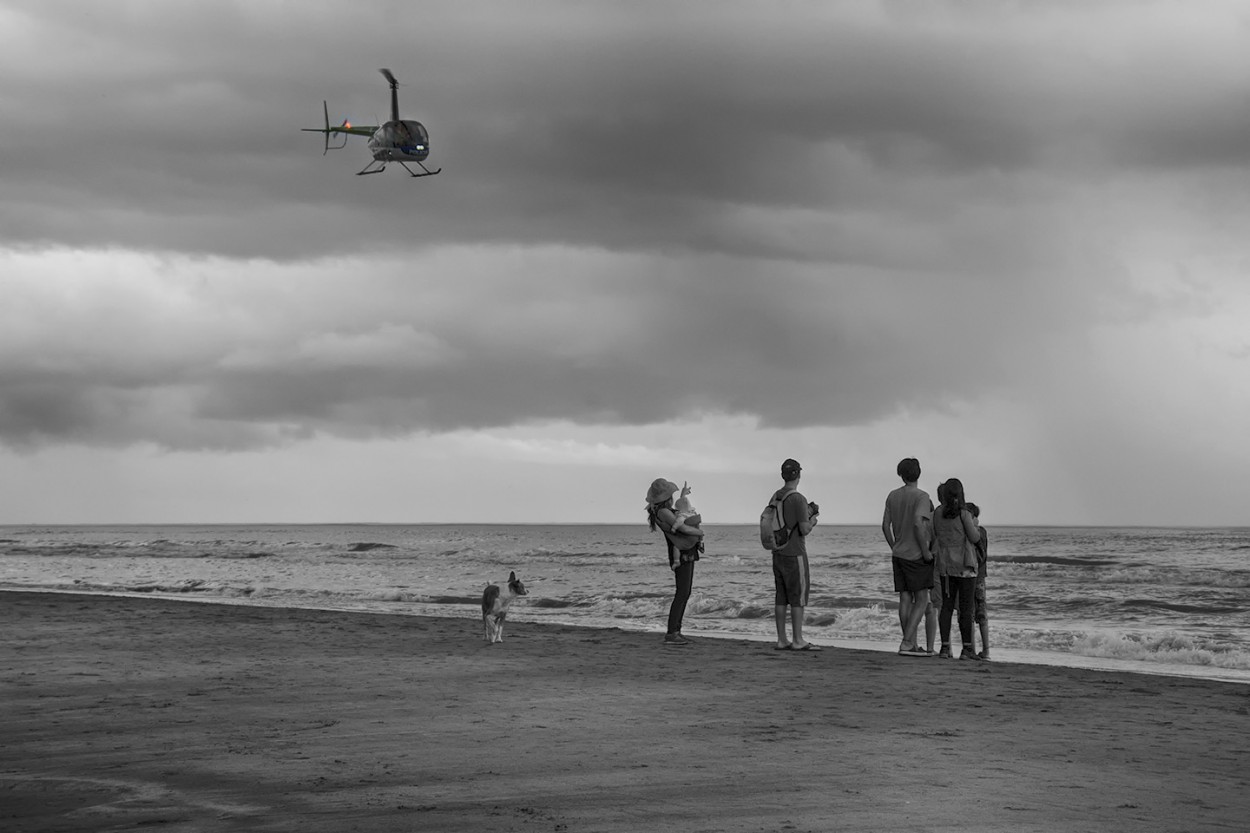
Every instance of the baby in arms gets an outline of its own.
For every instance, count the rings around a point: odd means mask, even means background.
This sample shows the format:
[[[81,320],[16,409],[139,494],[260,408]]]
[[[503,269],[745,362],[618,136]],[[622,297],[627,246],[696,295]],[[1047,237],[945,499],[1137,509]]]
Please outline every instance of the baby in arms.
[[[676,517],[675,527],[683,524],[690,527],[699,528],[702,520],[701,516],[691,504],[687,496],[693,490],[684,482],[678,498],[674,503],[674,513]]]

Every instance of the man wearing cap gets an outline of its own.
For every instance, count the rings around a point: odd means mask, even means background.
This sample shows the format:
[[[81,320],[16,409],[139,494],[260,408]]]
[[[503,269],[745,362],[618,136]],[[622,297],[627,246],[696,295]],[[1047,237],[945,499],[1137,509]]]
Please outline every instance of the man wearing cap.
[[[775,614],[777,633],[777,650],[819,651],[819,647],[804,640],[802,633],[804,610],[808,603],[810,578],[805,538],[816,524],[816,505],[808,503],[805,497],[797,491],[801,475],[801,466],[795,459],[786,459],[780,470],[785,485],[773,495],[773,500],[781,502],[782,527],[789,533],[785,543],[773,551],[773,570],[775,585]],[[794,639],[788,640],[786,634],[787,607]]]

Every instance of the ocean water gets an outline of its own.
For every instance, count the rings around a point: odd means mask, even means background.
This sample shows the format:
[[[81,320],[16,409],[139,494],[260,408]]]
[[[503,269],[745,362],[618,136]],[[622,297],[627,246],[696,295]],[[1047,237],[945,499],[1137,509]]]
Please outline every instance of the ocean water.
[[[502,583],[514,569],[531,594],[513,607],[510,623],[548,622],[661,633],[673,587],[662,539],[642,522],[631,525],[325,525],[0,526],[0,588],[155,596],[177,599],[442,616],[478,621],[481,590],[488,583]],[[1250,528],[1113,528],[991,527],[988,590],[992,648],[996,658],[1174,674],[1250,682]],[[896,650],[898,642],[897,603],[888,553],[877,526],[821,525],[808,540],[813,589],[804,635],[819,643]],[[684,629],[688,635],[729,635],[764,641],[774,639],[771,556],[758,545],[755,525],[709,525]]]

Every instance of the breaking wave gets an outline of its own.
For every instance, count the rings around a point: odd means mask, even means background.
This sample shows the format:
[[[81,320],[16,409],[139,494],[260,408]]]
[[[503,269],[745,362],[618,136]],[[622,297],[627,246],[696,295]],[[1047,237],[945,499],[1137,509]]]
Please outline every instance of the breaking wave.
[[[1071,653],[1091,657],[1141,661],[1162,664],[1208,666],[1227,669],[1250,670],[1250,652],[1238,647],[1201,640],[1174,633],[1160,635],[1114,634],[1096,634],[1073,639]]]

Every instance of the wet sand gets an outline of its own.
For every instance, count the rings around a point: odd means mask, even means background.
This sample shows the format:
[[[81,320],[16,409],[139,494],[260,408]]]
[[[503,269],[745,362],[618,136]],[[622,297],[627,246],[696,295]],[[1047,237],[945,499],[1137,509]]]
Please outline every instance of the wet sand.
[[[1153,831],[1246,830],[1250,821],[1250,685],[1031,665],[904,658],[879,652],[828,647],[819,653],[776,652],[769,643],[708,639],[687,648],[663,648],[658,635],[509,622],[503,644],[487,645],[473,620],[244,607],[152,599],[0,592],[0,831],[476,831]]]

